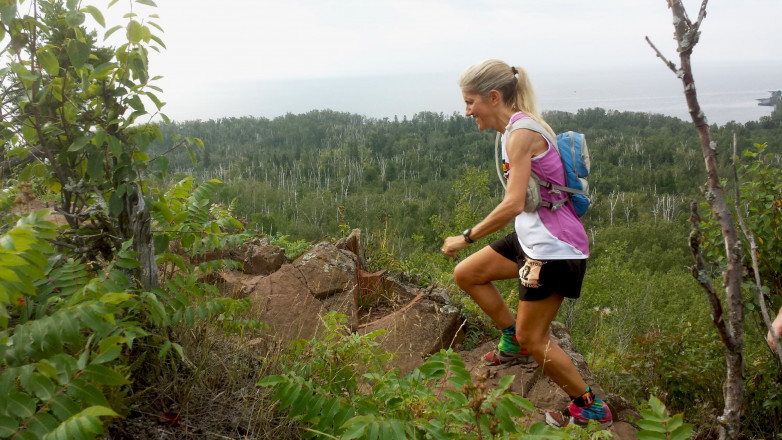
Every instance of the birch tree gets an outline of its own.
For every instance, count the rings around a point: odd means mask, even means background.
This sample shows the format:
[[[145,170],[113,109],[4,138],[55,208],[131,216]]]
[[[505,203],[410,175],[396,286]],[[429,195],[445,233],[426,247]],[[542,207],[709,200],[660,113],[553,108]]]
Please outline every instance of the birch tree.
[[[717,166],[717,144],[712,140],[706,117],[698,102],[691,61],[691,55],[700,38],[700,27],[706,15],[707,0],[702,1],[696,22],[690,19],[681,0],[666,0],[672,13],[675,39],[679,58],[679,65],[665,57],[646,36],[646,40],[658,56],[673,73],[681,80],[690,115],[698,134],[707,174],[707,180],[703,192],[712,214],[721,227],[727,264],[724,271],[725,308],[708,275],[700,247],[700,220],[696,202],[691,202],[691,218],[693,229],[690,238],[690,245],[695,262],[692,268],[693,275],[705,291],[712,311],[712,320],[724,345],[727,369],[725,382],[723,387],[724,411],[718,418],[720,425],[719,439],[737,439],[740,434],[741,409],[745,391],[743,381],[744,377],[743,338],[744,306],[742,300],[742,246],[739,240],[733,217],[727,205]],[[727,321],[723,309],[727,308]]]
[[[88,24],[106,27],[102,12],[92,6],[80,7],[78,1],[52,2],[33,0],[31,4],[22,6],[23,1],[5,1],[0,8],[0,34],[9,36],[11,44],[3,52],[2,83],[0,87],[1,128],[0,145],[4,158],[1,168],[17,172],[20,180],[41,179],[52,192],[60,195],[54,209],[67,220],[72,232],[64,235],[57,245],[88,257],[98,255],[108,259],[132,239],[132,249],[138,253],[138,267],[132,268],[133,277],[145,289],[157,287],[158,279],[152,240],[150,211],[146,201],[142,182],[147,168],[166,170],[168,161],[166,157],[149,158],[146,150],[152,140],[160,137],[160,129],[149,121],[154,115],[169,120],[160,111],[164,104],[157,96],[159,89],[148,73],[148,52],[165,46],[155,32],[154,14],[141,15],[142,10],[153,2],[129,2],[132,13],[125,15],[126,23],[107,29],[104,39],[118,30],[127,37],[115,51],[97,44],[97,33],[86,28]]]

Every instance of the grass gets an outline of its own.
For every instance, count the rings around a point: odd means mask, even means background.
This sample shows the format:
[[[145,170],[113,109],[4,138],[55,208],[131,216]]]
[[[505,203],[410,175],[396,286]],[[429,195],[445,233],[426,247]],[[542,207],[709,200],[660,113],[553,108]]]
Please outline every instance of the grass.
[[[184,348],[185,360],[176,355],[144,362],[144,371],[139,372],[128,400],[127,418],[117,421],[109,427],[109,438],[157,439],[226,438],[234,439],[241,438],[287,440],[300,438],[297,424],[280,417],[268,389],[257,387],[257,382],[267,375],[279,373],[279,359],[285,348],[251,336],[228,336],[210,323],[202,323],[193,327],[176,329],[172,337]]]

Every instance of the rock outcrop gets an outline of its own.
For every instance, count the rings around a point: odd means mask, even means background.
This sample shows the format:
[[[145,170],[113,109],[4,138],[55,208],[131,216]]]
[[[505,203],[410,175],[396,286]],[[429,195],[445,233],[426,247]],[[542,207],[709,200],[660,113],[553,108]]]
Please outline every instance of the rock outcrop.
[[[406,306],[374,321],[361,326],[360,333],[365,334],[376,330],[383,329],[387,332],[376,339],[380,343],[382,349],[394,353],[397,357],[392,361],[394,366],[400,369],[401,374],[407,374],[422,364],[426,357],[437,352],[443,348],[452,348],[457,341],[458,334],[462,323],[458,309],[452,304],[446,293],[441,288],[437,295],[432,295],[433,288],[420,291]]]
[[[319,243],[292,263],[283,264],[278,270],[266,276],[257,278],[247,294],[253,305],[252,310],[253,316],[270,326],[270,337],[285,345],[297,339],[314,337],[321,325],[320,316],[333,310],[347,315],[350,328],[357,329],[357,309],[354,292],[357,269],[354,255],[327,243]]]
[[[243,272],[223,272],[214,281],[224,294],[235,297],[247,297],[252,301],[252,315],[270,327],[265,340],[285,345],[295,340],[316,336],[322,324],[321,316],[333,310],[348,316],[348,327],[362,334],[385,330],[376,340],[383,350],[396,354],[390,366],[399,368],[402,374],[409,373],[424,362],[427,357],[443,348],[456,348],[460,344],[464,322],[445,289],[431,288],[422,289],[404,282],[385,271],[367,272],[358,230],[354,230],[350,236],[334,244],[318,243],[291,263],[285,258],[281,249],[263,242],[256,242],[216,258],[231,257],[243,262]],[[490,341],[473,350],[459,352],[476,380],[484,380],[488,387],[496,385],[503,376],[514,375],[515,379],[509,390],[530,400],[540,412],[530,416],[532,421],[542,420],[544,411],[563,409],[569,402],[569,398],[535,363],[505,367],[486,367],[482,361],[482,355],[496,347],[496,341]],[[567,328],[555,321],[550,328],[552,337],[568,354],[589,386],[608,403],[615,417],[615,424],[611,429],[619,439],[635,439],[635,429],[627,422],[639,417],[637,410],[622,397],[606,393],[596,381],[587,363],[574,345]]]
[[[333,244],[324,242],[315,245],[291,263],[285,258],[283,250],[262,240],[256,240],[237,249],[211,253],[202,261],[229,258],[242,262],[242,271],[226,271],[210,276],[208,281],[216,285],[225,296],[250,298],[252,304],[251,315],[269,326],[269,331],[264,339],[284,345],[301,338],[310,338],[316,335],[322,324],[321,316],[331,311],[346,315],[350,329],[365,334],[381,328],[387,331],[378,339],[383,349],[397,354],[392,364],[406,374],[420,365],[427,356],[445,348],[452,347],[459,339],[460,322],[459,313],[444,289],[420,289],[402,282],[384,271],[370,273],[365,271],[365,260],[360,243],[360,231],[354,229],[348,237]]]
[[[191,260],[190,262],[197,263],[222,259],[230,259],[238,262],[242,264],[242,273],[250,275],[269,275],[277,271],[284,264],[288,263],[288,260],[283,249],[277,246],[270,245],[268,239],[255,239],[235,248],[210,251]]]

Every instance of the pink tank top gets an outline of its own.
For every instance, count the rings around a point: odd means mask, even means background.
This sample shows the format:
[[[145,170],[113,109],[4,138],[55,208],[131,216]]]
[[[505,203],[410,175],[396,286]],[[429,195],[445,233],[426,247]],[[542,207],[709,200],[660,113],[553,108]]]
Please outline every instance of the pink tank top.
[[[589,243],[584,227],[571,204],[567,203],[555,212],[544,206],[531,213],[523,212],[515,218],[515,228],[524,253],[534,259],[546,260],[567,259],[586,259],[589,255]],[[548,147],[547,151],[532,158],[531,170],[541,179],[565,187],[565,177],[561,159],[549,140],[545,137]],[[512,116],[502,138],[503,168],[507,177],[511,171],[505,146],[508,135],[517,128],[512,127],[513,123],[522,118],[531,118],[527,115],[519,112]],[[566,194],[541,187],[541,199],[550,202],[566,197]]]

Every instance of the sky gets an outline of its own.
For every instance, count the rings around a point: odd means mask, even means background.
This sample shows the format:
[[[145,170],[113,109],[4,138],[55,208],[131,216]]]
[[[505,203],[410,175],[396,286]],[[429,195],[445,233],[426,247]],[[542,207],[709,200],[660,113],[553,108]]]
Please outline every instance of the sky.
[[[275,0],[156,0],[157,8],[134,4],[137,13],[160,15],[155,21],[165,30],[161,37],[168,48],[150,57],[150,74],[163,76],[158,85],[164,89],[165,112],[173,119],[206,119],[227,116],[266,116],[326,107],[359,113],[374,100],[389,100],[387,95],[373,94],[389,77],[428,78],[426,85],[397,86],[393,101],[406,102],[398,108],[426,110],[462,109],[461,95],[456,84],[460,72],[470,65],[493,57],[526,68],[533,82],[550,80],[565,68],[571,77],[605,76],[628,67],[654,69],[677,86],[676,80],[644,40],[645,35],[666,55],[677,62],[671,15],[665,0]],[[710,66],[728,62],[749,65],[781,63],[782,27],[775,24],[782,15],[782,0],[710,1],[700,40],[693,55],[694,66]],[[120,12],[126,12],[130,0],[121,0],[105,13],[108,22],[121,23]],[[686,0],[685,6],[695,21],[701,1]],[[351,96],[351,81],[362,90]],[[379,112],[401,114],[390,107]],[[427,91],[442,88],[436,95]],[[443,93],[453,94],[452,102]]]

